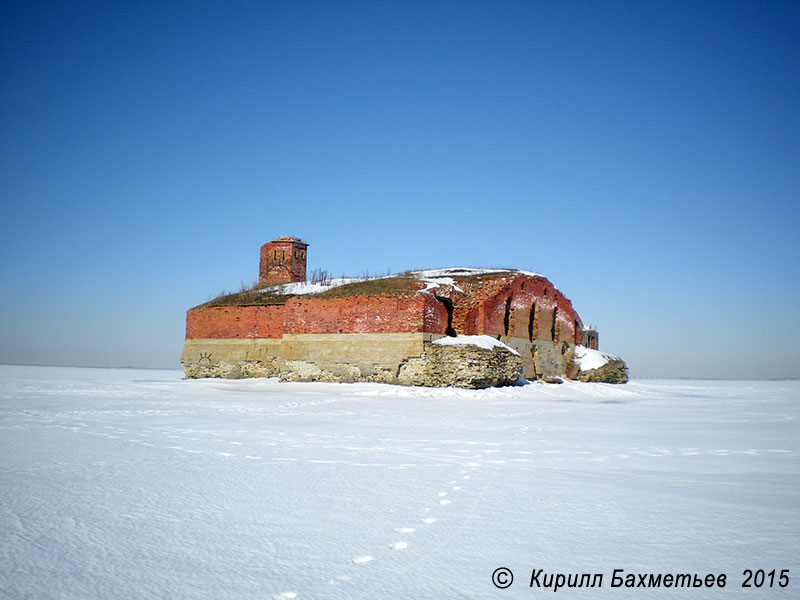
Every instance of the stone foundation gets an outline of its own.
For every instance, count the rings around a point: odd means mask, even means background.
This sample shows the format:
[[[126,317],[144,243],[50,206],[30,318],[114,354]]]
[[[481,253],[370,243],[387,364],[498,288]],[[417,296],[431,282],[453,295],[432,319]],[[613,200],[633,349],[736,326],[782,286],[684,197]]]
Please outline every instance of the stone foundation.
[[[226,378],[259,377],[278,377],[281,381],[376,382],[406,385],[449,386],[476,388],[513,384],[522,375],[523,359],[509,351],[498,348],[487,350],[472,346],[440,346],[429,343],[442,335],[414,333],[410,334],[327,334],[286,335],[281,339],[259,340],[232,339],[228,340],[196,339],[186,340],[181,359],[187,378],[217,377]]]
[[[576,378],[581,381],[588,382],[600,382],[620,384],[628,382],[629,378],[626,363],[622,360],[617,358],[611,360],[601,367],[594,369],[579,372]]]
[[[434,344],[426,344],[424,352],[420,357],[408,358],[399,368],[396,382],[403,385],[416,385],[434,387],[443,387],[450,386],[468,388],[483,388],[495,386],[504,386],[513,384],[522,376],[523,364],[522,357],[503,348],[496,347],[489,350],[470,345],[458,346],[442,346]]]

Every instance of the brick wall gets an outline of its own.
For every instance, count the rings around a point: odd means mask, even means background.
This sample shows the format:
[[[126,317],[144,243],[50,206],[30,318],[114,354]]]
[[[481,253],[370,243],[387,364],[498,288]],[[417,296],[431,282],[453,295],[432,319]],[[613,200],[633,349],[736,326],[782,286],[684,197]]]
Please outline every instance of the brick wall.
[[[230,307],[194,308],[187,311],[186,334],[187,339],[274,338],[280,338],[283,333],[283,306],[243,306],[239,307]]]
[[[440,304],[434,299],[419,295],[405,297],[387,296],[361,296],[327,299],[308,297],[289,300],[285,306],[285,333],[299,334],[324,333],[390,333],[425,332],[427,327],[440,327],[443,334],[447,323],[447,315],[445,307],[437,308],[432,303]],[[441,324],[443,310],[444,325]]]

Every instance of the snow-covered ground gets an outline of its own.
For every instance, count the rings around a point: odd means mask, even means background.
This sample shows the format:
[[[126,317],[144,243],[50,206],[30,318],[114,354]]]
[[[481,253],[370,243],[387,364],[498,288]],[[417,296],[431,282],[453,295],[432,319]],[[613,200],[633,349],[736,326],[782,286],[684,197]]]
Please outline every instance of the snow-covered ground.
[[[578,344],[575,348],[574,359],[578,364],[580,371],[587,371],[597,369],[603,366],[612,360],[620,360],[619,357],[588,348]]]
[[[453,337],[442,337],[432,342],[437,345],[458,346],[463,346],[470,345],[485,349],[502,348],[514,354],[519,355],[517,351],[498,340],[488,335],[458,335]]]
[[[183,380],[181,372],[0,366],[0,596],[4,598],[241,598],[356,599],[535,598],[553,591],[528,587],[531,573],[604,573],[602,588],[560,588],[558,598],[799,598],[800,589],[800,382],[637,381],[621,386],[573,383],[480,390],[406,388],[375,384],[278,383],[274,380]],[[726,589],[611,589],[612,570],[636,573],[726,573]],[[741,589],[744,569],[790,569],[788,588]],[[516,577],[510,589],[496,590],[490,578],[497,567],[511,568]]]

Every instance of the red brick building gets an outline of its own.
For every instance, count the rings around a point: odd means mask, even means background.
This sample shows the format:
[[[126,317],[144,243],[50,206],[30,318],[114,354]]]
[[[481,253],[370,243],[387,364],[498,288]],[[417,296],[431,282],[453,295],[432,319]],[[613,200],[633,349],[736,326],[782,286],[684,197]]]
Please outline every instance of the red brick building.
[[[481,270],[459,269],[409,273],[385,278],[325,285],[305,284],[308,244],[295,237],[281,237],[261,247],[259,286],[252,290],[219,298],[187,311],[186,342],[182,360],[189,376],[206,376],[225,371],[267,375],[296,362],[322,371],[360,373],[355,379],[390,381],[404,359],[422,353],[426,344],[446,335],[489,335],[519,352],[524,362],[523,376],[530,378],[569,375],[571,350],[582,341],[583,323],[569,300],[542,275],[511,270]]]

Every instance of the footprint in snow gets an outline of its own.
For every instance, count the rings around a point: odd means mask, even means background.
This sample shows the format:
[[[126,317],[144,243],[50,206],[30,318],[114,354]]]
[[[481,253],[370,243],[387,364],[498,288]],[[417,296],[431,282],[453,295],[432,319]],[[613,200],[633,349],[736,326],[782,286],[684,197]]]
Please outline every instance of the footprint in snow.
[[[408,542],[398,541],[391,545],[390,544],[390,549],[395,550],[403,550],[408,548]]]

